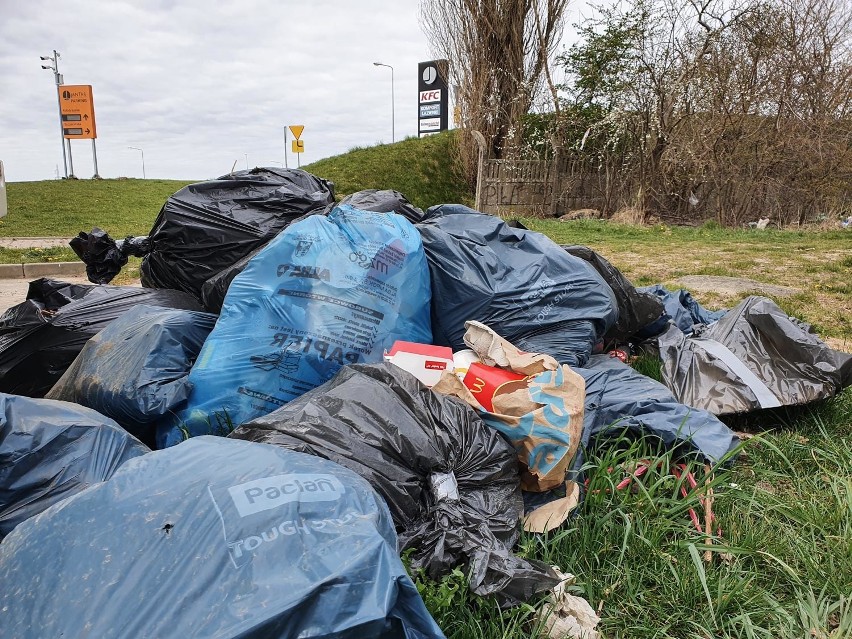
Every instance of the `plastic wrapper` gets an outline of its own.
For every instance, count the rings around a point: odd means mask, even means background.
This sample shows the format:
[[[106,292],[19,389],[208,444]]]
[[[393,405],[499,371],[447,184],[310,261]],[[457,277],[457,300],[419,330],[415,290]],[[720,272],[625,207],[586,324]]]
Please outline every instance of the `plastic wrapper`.
[[[672,326],[659,339],[664,381],[680,402],[719,415],[748,412],[765,408],[802,404],[833,396],[852,383],[852,355],[833,350],[799,322],[785,314],[772,300],[762,297],[748,297],[711,326],[688,337],[677,326]]]
[[[366,212],[342,204],[326,216],[312,216],[289,227],[262,250],[231,283],[218,322],[206,342],[188,379],[194,385],[186,408],[159,428],[158,446],[165,447],[197,434],[227,434],[234,426],[275,409],[328,380],[346,363],[378,362],[397,339],[427,343],[432,340],[429,318],[430,292],[428,270],[418,232],[407,220],[395,214]]]
[[[429,264],[434,298],[432,310],[433,331],[436,342],[459,350],[465,348],[463,339],[465,322],[471,320],[482,322],[523,351],[549,354],[562,363],[574,366],[587,361],[595,343],[619,318],[614,292],[589,263],[568,253],[545,236],[528,230],[511,228],[499,218],[474,211],[460,205],[443,205],[430,208],[424,221],[418,224]]]
[[[126,461],[149,452],[148,448],[109,419],[92,410],[71,403],[0,394],[0,540],[22,522],[41,513],[52,505],[80,492],[91,485],[107,480]],[[3,636],[16,636],[7,633],[5,610],[3,616]]]
[[[220,639],[331,638],[387,638],[426,639],[444,637],[424,607],[396,552],[396,537],[388,510],[366,481],[336,464],[279,448],[207,436],[126,462],[108,481],[95,485],[21,525],[0,544],[0,606],[4,636],[28,639],[47,637],[215,637]]]
[[[415,548],[412,565],[423,568],[430,577],[438,579],[456,565],[466,564],[472,591],[481,595],[494,594],[503,605],[513,605],[555,585],[558,581],[548,567],[513,556],[510,550],[519,537],[519,524],[523,510],[515,452],[499,433],[485,425],[472,409],[458,399],[433,393],[411,374],[389,363],[345,367],[329,382],[273,412],[241,426],[230,437],[268,443],[306,452],[337,462],[367,479],[386,501],[399,531],[401,550]]]
[[[642,329],[658,320],[664,312],[664,305],[658,297],[651,293],[638,291],[624,275],[608,261],[599,254],[588,247],[572,245],[562,246],[569,253],[590,263],[608,284],[614,293],[618,309],[618,320],[606,333],[603,337],[605,343],[604,350],[625,342]]]
[[[10,309],[0,317],[0,392],[4,392],[35,397],[43,397],[73,362],[88,340],[125,312],[140,304],[191,310],[202,310],[194,297],[180,291],[144,289],[137,287],[103,286],[76,286],[53,280],[42,279],[31,282],[27,301]]]
[[[129,310],[88,341],[70,367],[46,396],[51,399],[70,401],[89,407],[115,420],[123,427],[147,443],[153,444],[154,426],[163,417],[183,407],[189,395],[191,386],[187,378],[206,338],[215,324],[217,316],[206,313],[139,305]]]

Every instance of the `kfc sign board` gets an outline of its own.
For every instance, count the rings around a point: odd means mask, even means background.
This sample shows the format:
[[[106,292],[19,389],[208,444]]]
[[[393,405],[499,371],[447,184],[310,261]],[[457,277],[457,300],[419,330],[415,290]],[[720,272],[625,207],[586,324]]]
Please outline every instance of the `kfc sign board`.
[[[421,104],[425,103],[440,102],[441,100],[442,91],[439,89],[434,90],[420,91],[420,96],[419,101]]]
[[[435,60],[419,63],[418,68],[418,132],[420,137],[448,129],[448,90],[447,81],[449,70],[449,64],[447,60]]]

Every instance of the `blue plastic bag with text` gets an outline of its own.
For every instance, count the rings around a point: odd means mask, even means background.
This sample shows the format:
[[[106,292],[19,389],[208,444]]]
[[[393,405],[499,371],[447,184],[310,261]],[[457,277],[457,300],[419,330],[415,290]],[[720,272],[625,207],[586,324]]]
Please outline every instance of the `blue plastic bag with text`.
[[[326,216],[313,216],[292,225],[270,242],[230,284],[217,325],[209,336],[188,378],[193,388],[186,408],[158,428],[158,447],[171,446],[188,437],[203,434],[225,435],[243,422],[268,413],[328,380],[345,364],[378,362],[396,340],[431,343],[429,271],[418,231],[404,217],[395,214],[364,211],[342,204]]]

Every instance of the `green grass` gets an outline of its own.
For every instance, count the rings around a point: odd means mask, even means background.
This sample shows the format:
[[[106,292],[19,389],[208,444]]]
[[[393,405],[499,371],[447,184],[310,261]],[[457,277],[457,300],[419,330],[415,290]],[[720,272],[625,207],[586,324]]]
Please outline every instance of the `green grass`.
[[[403,193],[413,204],[424,209],[435,204],[448,203],[464,203],[472,205],[472,194],[464,183],[453,172],[452,153],[453,131],[420,139],[410,138],[394,144],[354,149],[343,155],[325,159],[303,167],[307,171],[334,182],[339,197],[364,189],[392,189]]]
[[[61,180],[9,183],[7,187],[8,215],[0,220],[0,237],[74,237],[81,231],[89,231],[96,226],[105,229],[115,238],[148,233],[160,209],[167,197],[190,182],[162,180],[110,179],[106,180]]]

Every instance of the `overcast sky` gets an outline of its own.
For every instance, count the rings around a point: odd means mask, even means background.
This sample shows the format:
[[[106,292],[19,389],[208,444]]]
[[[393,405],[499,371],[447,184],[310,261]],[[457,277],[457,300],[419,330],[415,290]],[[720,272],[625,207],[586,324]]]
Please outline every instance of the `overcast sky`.
[[[41,69],[39,57],[58,49],[65,84],[92,84],[97,128],[98,169],[101,177],[142,177],[141,154],[129,146],[143,148],[147,178],[208,179],[248,164],[274,166],[284,162],[284,127],[288,124],[304,124],[302,165],[356,147],[391,141],[391,71],[371,64],[376,61],[394,66],[397,140],[416,134],[417,100],[417,63],[434,58],[418,21],[418,0],[233,0],[0,0],[0,154],[8,181],[51,179],[64,172],[53,73]],[[72,141],[75,174],[83,179],[93,176],[91,140]]]

